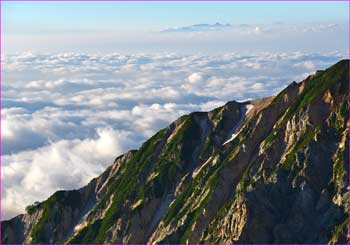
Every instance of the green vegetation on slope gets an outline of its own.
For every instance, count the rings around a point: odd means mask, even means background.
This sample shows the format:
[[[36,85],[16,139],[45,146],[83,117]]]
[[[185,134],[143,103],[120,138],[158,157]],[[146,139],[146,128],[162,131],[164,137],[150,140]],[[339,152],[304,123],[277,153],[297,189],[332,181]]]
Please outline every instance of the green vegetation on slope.
[[[41,217],[36,225],[32,228],[31,233],[32,243],[50,243],[52,238],[53,234],[48,234],[45,227],[49,224],[60,224],[62,217],[62,210],[65,208],[70,207],[74,210],[75,209],[81,208],[81,197],[79,191],[75,190],[71,191],[59,191],[54,194],[47,200],[41,203],[38,207],[43,210]]]

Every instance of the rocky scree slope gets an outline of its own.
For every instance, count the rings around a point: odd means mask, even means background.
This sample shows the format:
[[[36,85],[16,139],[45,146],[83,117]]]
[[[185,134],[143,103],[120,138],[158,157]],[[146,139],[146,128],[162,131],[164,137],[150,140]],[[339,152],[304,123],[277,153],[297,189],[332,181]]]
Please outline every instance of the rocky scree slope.
[[[26,213],[2,222],[2,243],[349,243],[349,124],[348,120],[349,106],[349,60],[343,60],[325,70],[317,72],[299,83],[293,82],[277,96],[240,103],[234,101],[209,112],[196,112],[183,116],[150,138],[137,150],[131,151],[117,158],[104,173],[79,190],[59,191],[43,202],[27,207]]]

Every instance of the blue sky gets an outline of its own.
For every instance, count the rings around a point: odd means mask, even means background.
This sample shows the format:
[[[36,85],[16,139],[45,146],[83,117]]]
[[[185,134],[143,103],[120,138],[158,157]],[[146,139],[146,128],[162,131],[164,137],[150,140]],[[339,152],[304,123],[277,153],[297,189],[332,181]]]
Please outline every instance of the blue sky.
[[[65,3],[49,2],[45,3],[5,2],[2,9],[3,15],[4,50],[10,52],[33,50],[56,51],[85,51],[90,50],[103,52],[118,51],[134,52],[157,51],[180,51],[192,50],[195,46],[197,51],[205,51],[214,47],[216,42],[209,37],[204,38],[202,32],[199,39],[206,39],[201,43],[191,42],[185,44],[180,40],[187,40],[188,36],[165,36],[158,33],[162,29],[175,27],[188,26],[200,23],[213,24],[217,22],[238,25],[246,24],[251,26],[252,30],[257,27],[261,30],[273,30],[275,34],[282,30],[289,32],[287,27],[291,29],[311,28],[322,25],[337,25],[335,32],[340,40],[323,42],[317,48],[310,44],[312,35],[305,31],[292,36],[300,38],[295,49],[285,44],[289,39],[284,34],[279,37],[267,34],[261,36],[243,46],[252,50],[256,49],[260,51],[274,49],[278,43],[280,51],[284,49],[293,51],[304,49],[346,49],[347,40],[348,8],[348,2],[266,2],[262,3],[250,2],[246,3],[238,2],[200,3],[196,2],[188,3],[161,3],[157,2],[149,3],[136,2],[126,3],[111,2],[97,3]],[[223,47],[234,51],[236,49],[223,40],[230,40],[236,46],[249,36],[226,31],[226,33],[220,33],[218,42]],[[329,29],[315,35],[319,40],[330,35]],[[197,46],[203,46],[202,50]],[[103,43],[102,39],[108,41]]]
[[[187,25],[192,23],[223,22],[254,24],[261,23],[284,22],[318,22],[329,21],[341,23],[347,20],[347,2],[307,2],[303,3],[283,2],[278,3],[272,2],[259,3],[253,2],[244,3],[240,2],[203,3],[194,2],[190,3],[173,2],[167,3],[161,3],[157,2],[149,3],[113,3],[109,2],[99,3],[56,3],[52,2],[46,3],[37,2],[33,3],[18,2],[14,3],[6,2],[3,7],[5,28],[15,28],[14,31],[33,30],[37,30],[41,28],[48,28],[61,29],[74,27],[76,28],[89,29],[115,27],[125,27],[140,28],[139,24],[145,27],[159,27],[165,25]]]

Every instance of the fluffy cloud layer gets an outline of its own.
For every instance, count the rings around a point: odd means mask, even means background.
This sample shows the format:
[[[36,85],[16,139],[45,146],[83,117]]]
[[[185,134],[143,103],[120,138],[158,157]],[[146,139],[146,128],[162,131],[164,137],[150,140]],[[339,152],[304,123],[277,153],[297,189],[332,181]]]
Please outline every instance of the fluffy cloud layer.
[[[170,53],[127,55],[116,54],[100,55],[92,55],[76,53],[50,54],[41,54],[25,53],[5,56],[2,62],[3,69],[2,150],[2,180],[3,187],[2,218],[8,218],[23,211],[26,205],[46,199],[53,192],[59,189],[71,189],[80,187],[96,176],[112,163],[115,157],[132,148],[138,148],[143,141],[181,115],[195,110],[209,110],[221,105],[230,100],[243,100],[274,95],[292,81],[298,81],[318,69],[323,69],[341,59],[344,55],[336,52],[324,54],[296,53],[263,53],[252,55],[228,54],[219,56],[179,55]]]

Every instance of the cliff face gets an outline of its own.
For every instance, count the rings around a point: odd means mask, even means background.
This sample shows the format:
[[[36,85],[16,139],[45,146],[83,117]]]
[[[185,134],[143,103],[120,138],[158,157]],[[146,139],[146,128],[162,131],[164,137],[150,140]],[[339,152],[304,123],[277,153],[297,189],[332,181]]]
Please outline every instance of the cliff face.
[[[349,129],[348,115],[350,106],[349,85],[349,60],[343,60],[328,69],[310,76],[300,83],[293,83],[275,97],[239,103],[233,102],[209,112],[196,112],[183,116],[166,128],[160,131],[147,141],[136,151],[131,151],[117,158],[111,167],[84,187],[78,190],[56,192],[48,200],[28,207],[26,214],[2,222],[2,243],[348,243],[349,239]]]

